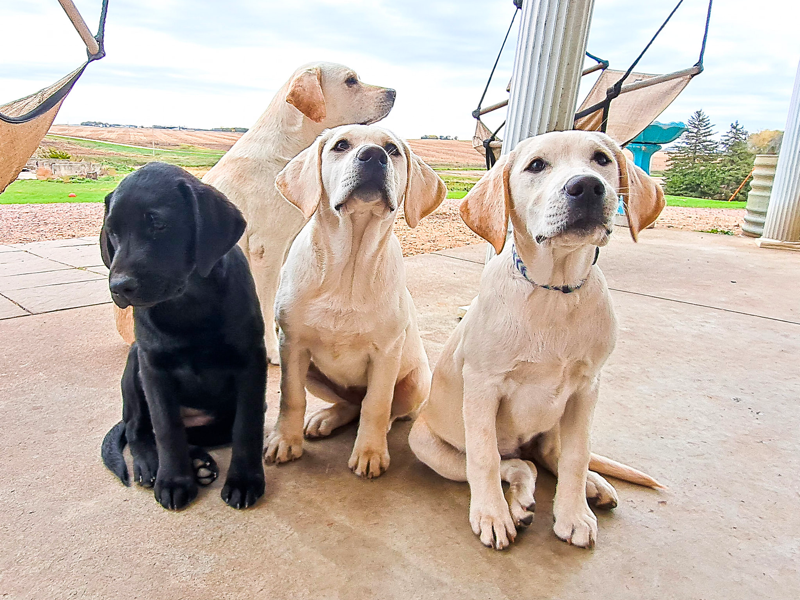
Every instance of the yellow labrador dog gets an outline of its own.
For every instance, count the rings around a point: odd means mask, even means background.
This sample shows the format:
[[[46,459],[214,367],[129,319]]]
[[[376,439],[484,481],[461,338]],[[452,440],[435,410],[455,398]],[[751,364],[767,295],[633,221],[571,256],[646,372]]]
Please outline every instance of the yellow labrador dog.
[[[407,289],[401,247],[392,229],[397,211],[403,202],[406,221],[412,227],[438,207],[447,193],[443,181],[398,138],[388,131],[377,127],[351,126],[328,130],[313,145],[291,161],[275,180],[279,191],[309,221],[295,240],[283,269],[274,311],[280,328],[281,400],[278,421],[267,441],[265,461],[281,463],[301,457],[304,437],[320,438],[361,416],[349,467],[359,476],[371,478],[381,475],[389,466],[387,434],[393,419],[414,414],[430,390],[430,369],[417,326],[415,307]],[[304,425],[307,390],[333,405],[310,415]]]
[[[517,528],[532,523],[536,466],[524,458],[534,458],[559,478],[554,504],[555,534],[575,546],[592,547],[597,536],[597,523],[587,501],[587,496],[599,506],[612,507],[618,502],[614,488],[588,467],[645,485],[658,486],[657,482],[642,473],[590,453],[590,431],[602,367],[615,345],[617,326],[604,276],[594,262],[599,248],[608,242],[619,193],[623,193],[633,236],[655,220],[665,204],[661,187],[626,159],[617,145],[605,134],[570,131],[544,134],[521,142],[513,152],[501,158],[464,199],[460,214],[470,228],[493,245],[499,254],[485,267],[478,296],[446,345],[434,372],[430,397],[410,432],[410,446],[418,458],[444,477],[470,483],[470,524],[484,545],[502,550],[515,538]],[[512,242],[505,244],[509,218],[513,226]],[[508,502],[504,497],[501,480],[510,483]]]
[[[243,213],[247,222],[247,228],[239,243],[248,259],[254,277],[266,328],[265,342],[269,361],[278,364],[278,342],[274,324],[273,307],[281,269],[289,247],[305,222],[303,216],[285,202],[275,187],[275,178],[291,159],[311,144],[324,129],[352,123],[375,123],[389,114],[395,99],[395,90],[363,83],[352,69],[338,64],[320,62],[300,67],[277,93],[266,110],[256,122],[203,178],[203,182],[213,186],[225,194]],[[117,324],[122,336],[130,343],[134,337],[123,317],[117,314]]]

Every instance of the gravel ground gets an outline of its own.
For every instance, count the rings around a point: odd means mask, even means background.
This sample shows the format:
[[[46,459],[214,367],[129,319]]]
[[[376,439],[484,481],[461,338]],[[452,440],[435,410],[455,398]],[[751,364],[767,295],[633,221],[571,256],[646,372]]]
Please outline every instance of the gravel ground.
[[[26,205],[0,205],[0,244],[24,243],[37,241],[98,235],[102,223],[103,207],[101,203],[67,203],[61,204]],[[438,210],[420,223],[417,228],[411,229],[406,225],[402,214],[398,215],[395,230],[406,256],[483,242],[461,222],[458,212],[460,200],[446,200]],[[734,209],[715,209],[666,207],[655,227],[699,231],[708,231],[714,229],[740,234],[745,211]]]

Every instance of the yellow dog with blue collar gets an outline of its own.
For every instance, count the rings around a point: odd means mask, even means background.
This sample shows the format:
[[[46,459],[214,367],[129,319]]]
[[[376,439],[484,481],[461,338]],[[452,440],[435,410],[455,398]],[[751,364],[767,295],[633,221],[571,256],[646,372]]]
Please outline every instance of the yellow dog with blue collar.
[[[577,546],[593,547],[597,534],[597,521],[586,498],[599,507],[613,508],[617,503],[616,491],[597,471],[644,485],[660,487],[653,478],[624,465],[590,453],[591,424],[598,393],[600,370],[614,348],[618,328],[605,279],[595,261],[598,249],[609,241],[619,194],[623,195],[633,237],[654,221],[664,207],[664,197],[659,185],[626,159],[618,145],[606,135],[594,132],[567,131],[544,134],[521,142],[513,152],[501,158],[464,199],[460,214],[470,228],[493,245],[498,253],[485,267],[478,296],[446,345],[434,372],[430,396],[410,433],[410,446],[418,458],[447,479],[470,482],[470,524],[484,545],[498,549],[507,548],[519,528],[532,523],[536,468],[530,457],[558,476],[554,505],[555,533],[560,539]],[[509,219],[514,228],[511,243],[505,243]],[[508,502],[503,495],[502,480],[510,483]]]

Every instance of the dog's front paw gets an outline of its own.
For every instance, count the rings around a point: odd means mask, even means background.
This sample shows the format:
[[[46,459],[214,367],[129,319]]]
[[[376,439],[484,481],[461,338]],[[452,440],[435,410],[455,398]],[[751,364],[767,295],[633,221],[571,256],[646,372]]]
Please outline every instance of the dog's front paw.
[[[556,511],[555,518],[554,532],[558,538],[572,545],[584,548],[592,548],[595,544],[597,536],[597,519],[587,505],[572,511],[567,511],[563,513]]]
[[[362,447],[356,443],[348,463],[349,468],[358,476],[371,479],[379,476],[385,472],[388,468],[390,463],[390,458],[387,446],[377,447],[366,446]]]
[[[480,539],[484,546],[498,550],[502,550],[509,546],[515,539],[517,531],[508,505],[503,501],[491,506],[472,505],[470,509],[470,523],[473,531]]]
[[[259,498],[264,494],[265,488],[265,482],[263,470],[254,472],[238,474],[231,472],[228,476],[221,492],[222,499],[230,506],[237,509],[244,509],[254,505]]]
[[[171,510],[179,510],[184,508],[196,498],[198,492],[198,488],[193,475],[185,477],[183,476],[172,478],[156,478],[154,489],[154,494],[157,501],[165,508]]]
[[[302,435],[295,436],[283,435],[280,431],[276,430],[268,437],[266,447],[263,454],[265,462],[278,464],[287,462],[301,458],[303,451],[303,440]]]

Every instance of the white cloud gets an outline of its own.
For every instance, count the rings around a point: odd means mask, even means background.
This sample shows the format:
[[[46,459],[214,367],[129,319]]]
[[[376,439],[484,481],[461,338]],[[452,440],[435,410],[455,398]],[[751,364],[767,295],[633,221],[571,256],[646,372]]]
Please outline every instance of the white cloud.
[[[149,125],[156,123],[205,127],[252,124],[296,65],[319,59],[345,63],[357,70],[364,80],[398,89],[397,105],[385,124],[408,138],[431,132],[470,137],[475,123],[469,115],[477,102],[514,9],[510,0],[438,1],[339,0],[191,2],[187,0],[110,0],[107,30],[107,57],[91,66],[63,106],[58,122],[77,122],[88,119]],[[751,0],[729,0],[715,4],[706,57],[706,69],[662,116],[661,120],[686,120],[693,110],[704,108],[720,131],[736,118],[750,130],[783,127],[800,50],[796,41],[796,23],[800,21],[800,4],[786,0],[762,0],[755,9]],[[81,42],[55,0],[30,0],[2,5],[0,17],[6,26],[0,41],[0,56],[7,58],[0,72],[0,103],[31,93],[69,72],[86,57]],[[673,0],[597,0],[588,49],[623,69],[633,60],[674,5]],[[661,73],[688,67],[697,60],[707,4],[704,0],[687,0],[637,69]],[[486,103],[504,98],[514,50],[513,34]],[[96,27],[100,0],[76,1],[90,28]]]

